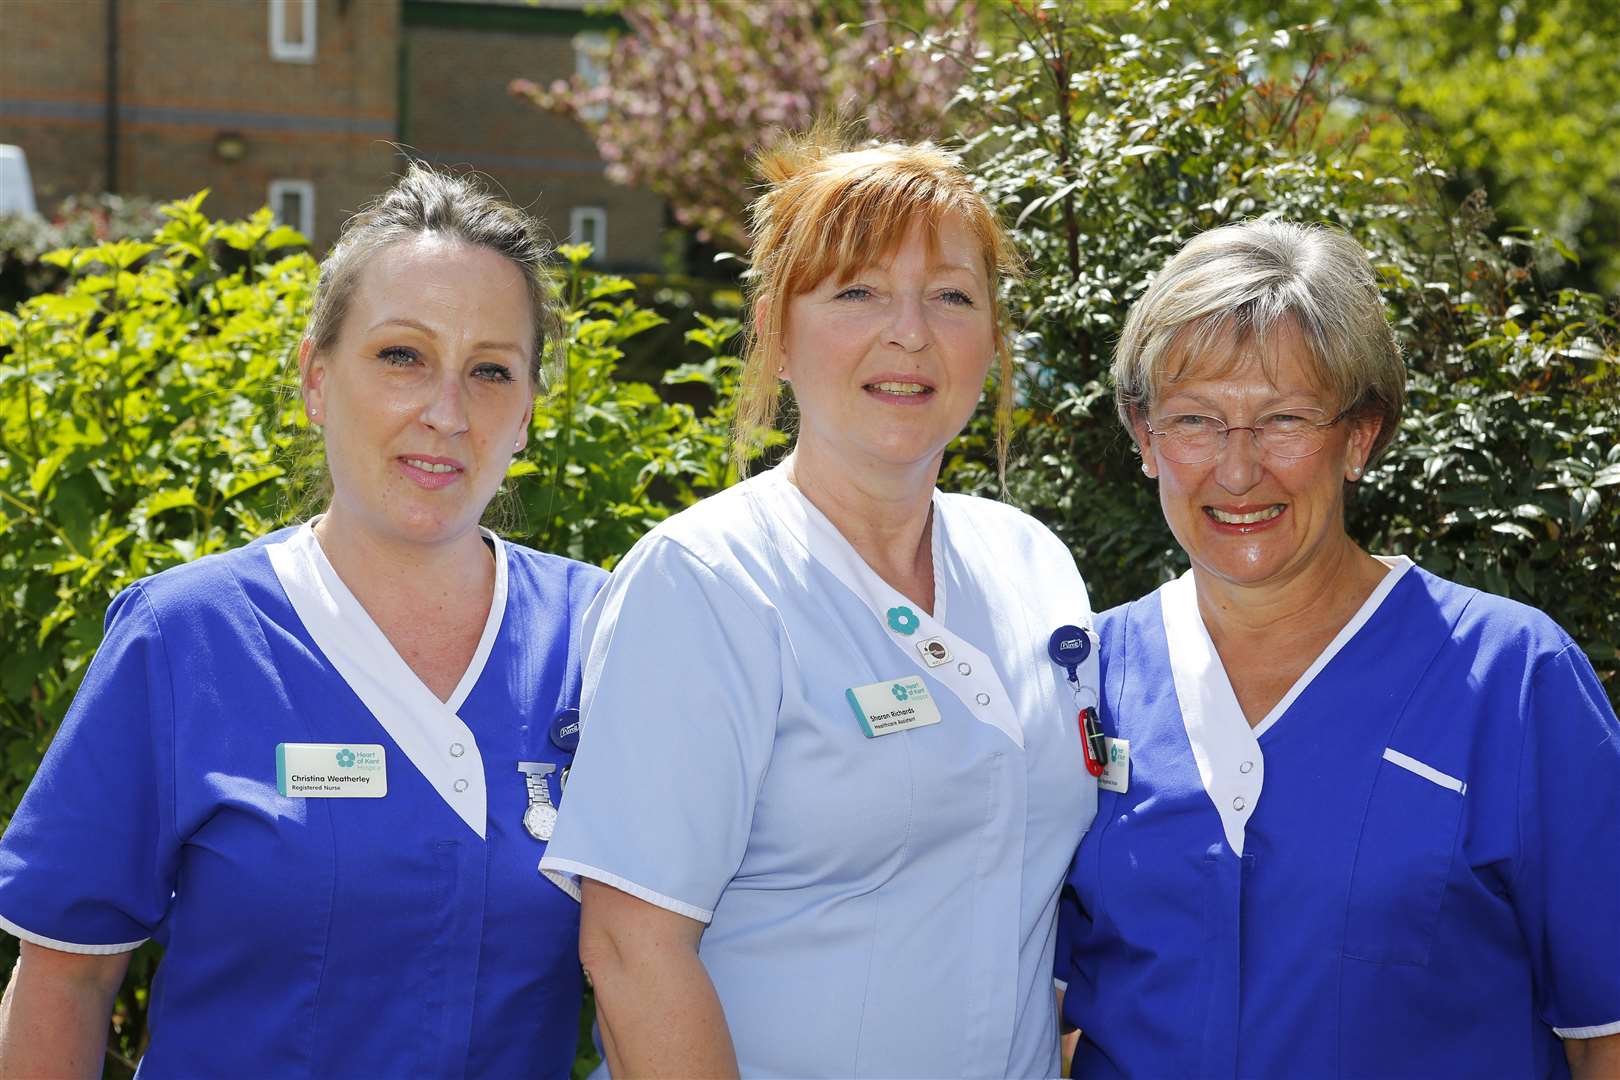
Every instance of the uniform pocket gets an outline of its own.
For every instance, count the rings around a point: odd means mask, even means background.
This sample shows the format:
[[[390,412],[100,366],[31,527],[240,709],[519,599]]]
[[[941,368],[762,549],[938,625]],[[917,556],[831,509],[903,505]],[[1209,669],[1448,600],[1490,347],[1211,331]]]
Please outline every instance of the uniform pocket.
[[[1438,924],[1457,842],[1467,784],[1405,754],[1389,749],[1384,752],[1360,836],[1350,886],[1343,952],[1346,957],[1375,962],[1426,966]]]

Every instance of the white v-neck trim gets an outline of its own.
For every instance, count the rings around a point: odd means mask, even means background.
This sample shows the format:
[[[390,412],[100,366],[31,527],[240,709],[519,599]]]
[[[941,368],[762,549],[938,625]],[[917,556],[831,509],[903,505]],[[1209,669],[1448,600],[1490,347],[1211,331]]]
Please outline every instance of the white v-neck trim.
[[[751,482],[769,501],[770,507],[789,535],[863,603],[915,668],[954,695],[975,718],[1004,732],[1021,750],[1024,746],[1022,725],[990,656],[943,624],[948,593],[944,585],[943,561],[948,526],[937,490],[933,493],[931,550],[934,561],[935,599],[933,615],[920,609],[875,573],[837,528],[787,477],[781,465]],[[929,668],[916,645],[935,637],[943,639],[954,659],[943,667]],[[913,634],[901,634],[889,621],[889,611],[904,607],[919,622]]]
[[[1170,668],[1185,729],[1202,784],[1220,816],[1228,845],[1239,856],[1243,855],[1246,823],[1252,815],[1263,791],[1265,761],[1258,739],[1286,714],[1290,706],[1373,615],[1413,564],[1407,557],[1377,557],[1390,569],[1356,612],[1260,723],[1251,728],[1243,713],[1198,608],[1195,580],[1191,570],[1160,588],[1161,611],[1167,642]]]
[[[475,736],[456,713],[481,676],[504,619],[507,591],[507,555],[504,545],[491,534],[496,558],[496,581],[489,615],[471,662],[448,702],[441,702],[406,663],[338,575],[321,549],[312,526],[307,524],[286,539],[266,548],[273,570],[315,644],[410,761],[465,823],[482,839],[486,834],[487,796],[484,766]]]

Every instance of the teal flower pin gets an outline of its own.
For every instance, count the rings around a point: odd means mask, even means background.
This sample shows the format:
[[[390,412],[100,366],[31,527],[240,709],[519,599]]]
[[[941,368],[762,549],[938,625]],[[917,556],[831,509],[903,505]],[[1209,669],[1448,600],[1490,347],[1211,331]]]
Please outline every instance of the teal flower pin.
[[[917,615],[907,606],[898,606],[888,610],[887,615],[888,625],[893,631],[908,636],[914,633],[920,626],[920,621]]]

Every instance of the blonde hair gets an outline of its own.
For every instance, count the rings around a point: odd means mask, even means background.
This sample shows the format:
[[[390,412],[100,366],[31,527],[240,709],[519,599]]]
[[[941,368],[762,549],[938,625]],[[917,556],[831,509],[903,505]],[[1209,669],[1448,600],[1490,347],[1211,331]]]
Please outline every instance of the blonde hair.
[[[1213,229],[1190,240],[1165,266],[1130,310],[1112,365],[1118,413],[1128,429],[1152,408],[1157,387],[1180,378],[1199,361],[1237,362],[1248,349],[1260,355],[1262,363],[1274,362],[1267,341],[1291,325],[1305,342],[1317,382],[1334,398],[1339,413],[1381,421],[1368,461],[1375,459],[1395,436],[1405,400],[1406,372],[1366,251],[1339,228],[1263,219]]]
[[[750,328],[734,419],[732,453],[740,476],[776,424],[780,395],[778,372],[787,303],[835,274],[841,279],[892,253],[917,223],[933,231],[947,215],[958,215],[981,248],[990,295],[998,364],[996,446],[999,472],[1004,476],[1013,394],[1013,370],[1006,311],[998,290],[1001,280],[1018,275],[1019,261],[1009,237],[986,200],[974,188],[958,157],[931,143],[881,145],[851,150],[825,124],[812,132],[756,157],[755,167],[770,186],[750,207],[752,244],[749,301],[755,316]]]

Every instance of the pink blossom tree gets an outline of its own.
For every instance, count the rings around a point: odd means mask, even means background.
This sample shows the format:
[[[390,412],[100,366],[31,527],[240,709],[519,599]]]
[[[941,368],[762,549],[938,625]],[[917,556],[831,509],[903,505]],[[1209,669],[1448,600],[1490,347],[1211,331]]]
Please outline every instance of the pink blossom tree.
[[[857,120],[875,137],[909,139],[936,136],[948,128],[944,110],[967,73],[959,57],[971,54],[978,17],[972,0],[739,0],[713,3],[684,0],[641,0],[620,9],[628,30],[614,38],[605,60],[606,81],[593,87],[577,76],[543,87],[521,78],[509,88],[542,108],[575,118],[594,139],[612,181],[653,190],[668,200],[678,220],[703,241],[739,250],[747,244],[743,210],[750,198],[748,159],[781,133],[806,129],[820,117],[835,114]]]

